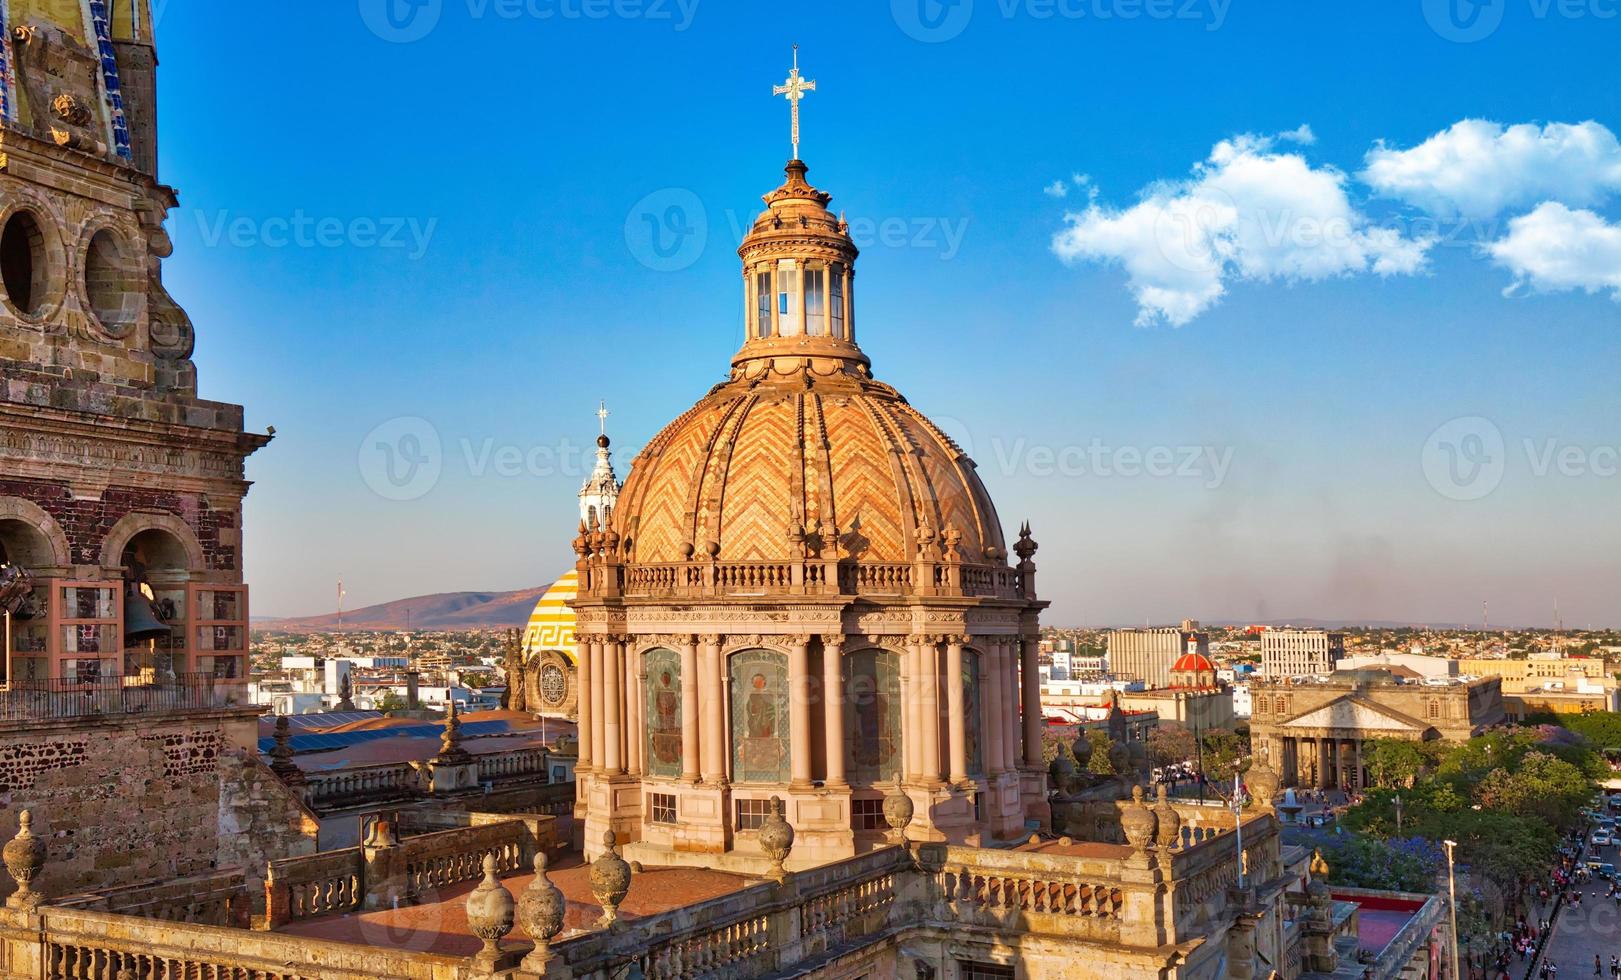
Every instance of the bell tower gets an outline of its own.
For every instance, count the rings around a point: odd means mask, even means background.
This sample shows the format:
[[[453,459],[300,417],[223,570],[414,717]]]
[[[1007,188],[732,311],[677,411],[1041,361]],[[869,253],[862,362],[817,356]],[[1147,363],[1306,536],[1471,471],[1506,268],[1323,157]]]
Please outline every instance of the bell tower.
[[[173,250],[163,225],[178,196],[157,178],[155,45],[149,0],[7,0],[0,4],[0,612],[6,614],[0,677],[0,777],[10,789],[0,836],[12,833],[18,810],[29,809],[51,847],[46,893],[71,894],[142,880],[182,877],[225,866],[264,868],[266,860],[315,850],[315,825],[256,753],[258,708],[248,701],[250,597],[242,575],[244,460],[272,438],[245,431],[242,407],[197,398],[193,323],[163,287],[162,262]],[[31,764],[37,758],[57,759],[54,773]],[[124,805],[106,806],[109,791]]]
[[[606,433],[607,420],[610,414],[603,402],[598,409],[599,427],[595,464],[579,492],[581,525],[588,528],[607,523],[617,502],[621,486],[613,467],[611,457],[611,442]]]
[[[156,49],[150,0],[9,0],[0,6],[0,432],[0,563],[12,563],[35,583],[31,617],[15,616],[1,676],[8,683],[102,682],[112,677],[158,679],[201,674],[245,681],[247,673],[247,591],[242,582],[241,512],[245,459],[271,439],[244,431],[242,407],[197,398],[193,323],[163,286],[162,263],[174,250],[163,225],[178,196],[157,178]]]

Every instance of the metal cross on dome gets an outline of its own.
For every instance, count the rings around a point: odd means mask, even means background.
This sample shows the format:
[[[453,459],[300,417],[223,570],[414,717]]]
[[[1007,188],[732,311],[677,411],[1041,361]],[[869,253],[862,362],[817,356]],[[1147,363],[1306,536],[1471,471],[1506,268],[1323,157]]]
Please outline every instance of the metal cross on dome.
[[[599,419],[601,430],[601,434],[606,435],[606,423],[611,413],[606,408],[605,401],[599,403],[599,408],[597,415]]]
[[[784,85],[774,86],[774,95],[785,96],[791,104],[793,159],[799,159],[800,130],[800,103],[808,92],[816,91],[817,85],[816,80],[806,80],[801,75],[798,63],[798,54],[799,46],[795,44],[793,67]]]

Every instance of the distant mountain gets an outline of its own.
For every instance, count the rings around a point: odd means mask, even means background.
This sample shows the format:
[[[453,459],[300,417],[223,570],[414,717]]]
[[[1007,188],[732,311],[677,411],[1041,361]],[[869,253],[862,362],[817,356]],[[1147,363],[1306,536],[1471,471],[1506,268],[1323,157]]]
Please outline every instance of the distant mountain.
[[[456,592],[404,599],[343,612],[340,629],[338,613],[314,616],[273,619],[255,619],[254,628],[306,633],[403,630],[407,629],[446,630],[523,627],[546,587],[507,592]]]

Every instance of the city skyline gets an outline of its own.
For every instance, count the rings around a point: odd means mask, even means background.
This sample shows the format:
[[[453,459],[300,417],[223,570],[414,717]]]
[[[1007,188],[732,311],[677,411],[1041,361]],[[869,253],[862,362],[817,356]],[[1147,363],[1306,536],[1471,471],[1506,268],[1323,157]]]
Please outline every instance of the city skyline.
[[[603,398],[621,477],[636,448],[722,374],[741,337],[734,248],[789,151],[787,111],[766,87],[785,75],[794,42],[818,90],[804,101],[804,157],[863,247],[860,337],[879,377],[903,389],[975,458],[1008,532],[1030,519],[1053,623],[1313,619],[1470,623],[1486,600],[1506,624],[1551,624],[1556,600],[1567,624],[1613,625],[1621,523],[1614,475],[1620,413],[1605,369],[1621,351],[1615,301],[1580,269],[1560,280],[1528,246],[1537,221],[1614,223],[1616,98],[1595,58],[1570,57],[1553,93],[1477,83],[1567,51],[1597,51],[1615,39],[1612,22],[1509,10],[1495,34],[1475,40],[1443,36],[1419,9],[1346,25],[1306,12],[1207,7],[1209,18],[1068,19],[984,4],[958,32],[930,35],[896,11],[848,6],[789,35],[704,4],[688,20],[537,18],[449,2],[419,40],[376,30],[364,4],[309,8],[304,44],[277,52],[291,77],[341,47],[340,83],[361,112],[305,113],[309,98],[210,91],[209,78],[236,56],[199,40],[220,31],[268,51],[269,13],[168,5],[163,177],[185,189],[167,281],[198,323],[202,394],[245,403],[251,428],[277,427],[278,439],[251,460],[245,561],[258,615],[326,612],[340,575],[355,606],[441,591],[541,587],[564,571]],[[1305,58],[1349,57],[1363,45],[1378,49],[1373,69],[1345,77],[1301,71],[1287,91],[1265,84]],[[469,110],[452,93],[398,84],[449,70],[509,97]],[[435,437],[440,459],[432,486],[378,479],[388,444],[401,467]],[[1482,196],[1460,197],[1425,161],[1472,152]],[[256,156],[251,147],[266,126],[345,154]],[[1245,196],[1246,172],[1294,192],[1278,201]],[[1322,248],[1299,235],[1308,227],[1355,232]],[[1146,219],[1152,253],[1125,232]],[[1217,202],[1256,222],[1224,225]],[[1308,53],[1278,42],[1291,35],[1316,38]],[[1176,252],[1151,234],[1169,221]],[[699,108],[672,112],[678,92]]]

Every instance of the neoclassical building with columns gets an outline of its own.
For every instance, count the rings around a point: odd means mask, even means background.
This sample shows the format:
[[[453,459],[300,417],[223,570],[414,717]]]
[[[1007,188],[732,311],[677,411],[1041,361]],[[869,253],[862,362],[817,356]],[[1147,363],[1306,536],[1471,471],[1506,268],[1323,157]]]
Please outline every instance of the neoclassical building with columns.
[[[1016,838],[1047,815],[1036,658],[1039,613],[1031,537],[1026,527],[1009,553],[994,505],[965,453],[891,387],[877,380],[856,340],[853,284],[857,250],[846,226],[795,159],[740,247],[747,332],[726,379],[656,436],[636,459],[609,519],[583,522],[576,540],[581,691],[579,797],[589,857],[610,828],[636,853],[668,863],[688,853],[747,867],[758,852],[753,834],[778,796],[798,833],[795,860],[814,864],[860,852],[882,840],[884,799],[898,788],[915,806],[914,839],[974,843]]]

